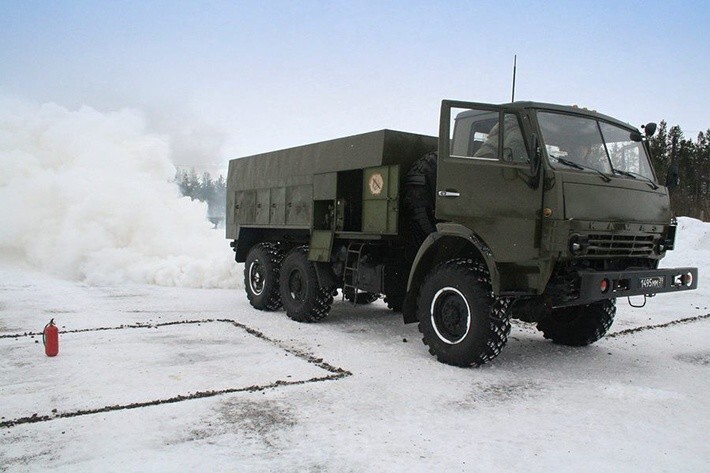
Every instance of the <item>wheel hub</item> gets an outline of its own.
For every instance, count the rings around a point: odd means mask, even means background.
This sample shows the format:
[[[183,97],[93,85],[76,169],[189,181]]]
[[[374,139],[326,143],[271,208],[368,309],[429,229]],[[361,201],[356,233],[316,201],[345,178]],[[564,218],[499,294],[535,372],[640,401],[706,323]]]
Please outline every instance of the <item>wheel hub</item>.
[[[470,328],[471,314],[469,305],[463,294],[458,289],[451,287],[446,287],[439,290],[435,295],[433,299],[430,312],[432,325],[438,337],[444,342],[448,344],[456,344],[462,341],[468,333]]]
[[[304,301],[304,294],[305,290],[304,283],[301,273],[297,270],[293,270],[289,276],[289,291],[292,299],[299,301]]]
[[[249,282],[251,291],[256,295],[260,295],[263,291],[264,287],[264,283],[263,268],[259,260],[256,260],[251,263],[249,270]]]

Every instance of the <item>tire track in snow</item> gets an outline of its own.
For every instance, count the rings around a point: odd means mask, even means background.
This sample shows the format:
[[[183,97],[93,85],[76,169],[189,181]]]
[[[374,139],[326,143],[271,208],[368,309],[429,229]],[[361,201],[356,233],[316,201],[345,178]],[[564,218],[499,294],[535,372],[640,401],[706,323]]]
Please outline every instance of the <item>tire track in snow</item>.
[[[627,329],[607,334],[604,338],[612,338],[634,334],[640,332],[670,327],[673,326],[687,324],[704,320],[710,318],[710,313],[702,315],[675,320],[666,323],[646,325]]]

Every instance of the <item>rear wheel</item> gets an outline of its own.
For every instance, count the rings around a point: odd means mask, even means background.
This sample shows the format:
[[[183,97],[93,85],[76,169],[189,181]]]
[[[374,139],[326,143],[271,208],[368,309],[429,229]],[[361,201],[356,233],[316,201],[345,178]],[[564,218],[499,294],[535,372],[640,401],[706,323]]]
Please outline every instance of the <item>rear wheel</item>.
[[[553,309],[552,313],[537,324],[538,330],[542,331],[545,338],[550,339],[555,343],[572,346],[584,346],[595,342],[604,337],[612,325],[616,310],[615,299],[609,299],[586,305]]]
[[[333,299],[332,293],[333,289],[329,287],[320,287],[314,266],[308,259],[308,250],[306,246],[293,249],[286,257],[283,262],[280,273],[280,286],[281,300],[288,316],[292,319],[301,322],[316,322],[326,317],[330,310]]]
[[[470,259],[457,259],[442,263],[436,267],[423,283],[418,301],[418,309],[419,329],[422,333],[424,343],[429,346],[429,351],[441,362],[457,366],[481,365],[496,357],[506,343],[511,328],[507,312],[508,300],[495,298],[492,293],[488,273],[484,266]]]
[[[253,307],[260,310],[276,310],[282,306],[279,291],[279,273],[283,255],[278,245],[274,243],[264,242],[253,246],[247,256],[244,267],[244,285],[248,300]]]

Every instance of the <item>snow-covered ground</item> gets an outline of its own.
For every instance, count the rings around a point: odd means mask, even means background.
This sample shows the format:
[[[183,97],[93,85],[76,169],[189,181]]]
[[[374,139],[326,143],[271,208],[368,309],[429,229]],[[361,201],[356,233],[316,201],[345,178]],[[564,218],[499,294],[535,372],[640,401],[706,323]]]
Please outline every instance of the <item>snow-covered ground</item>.
[[[622,300],[612,333],[593,346],[577,349],[553,345],[527,324],[516,323],[507,346],[497,359],[481,368],[461,369],[441,364],[428,354],[415,325],[406,325],[381,302],[357,308],[337,302],[328,318],[317,324],[297,324],[280,312],[260,312],[250,308],[240,287],[241,270],[221,232],[211,231],[202,205],[179,197],[171,180],[170,146],[164,137],[148,134],[139,112],[127,110],[104,115],[86,106],[74,112],[53,104],[33,107],[15,103],[0,103],[0,392],[0,471],[467,471],[709,471],[710,457],[707,434],[710,430],[710,315],[710,224],[681,218],[677,248],[662,263],[667,266],[699,266],[699,290],[652,298],[643,309],[632,309]],[[52,317],[61,328],[59,357],[45,357],[39,332]]]
[[[710,458],[707,433],[710,429],[710,343],[710,288],[702,279],[710,271],[709,224],[682,218],[678,248],[667,263],[700,265],[700,287],[697,291],[651,298],[644,309],[632,309],[622,300],[612,335],[589,347],[575,349],[551,344],[527,324],[515,324],[508,346],[496,360],[482,368],[460,369],[437,363],[422,344],[415,325],[405,325],[381,303],[355,308],[337,301],[330,316],[320,324],[298,324],[280,312],[266,313],[251,309],[241,290],[179,288],[142,284],[95,285],[58,279],[5,254],[0,269],[0,418],[0,471],[591,471],[707,471]],[[46,358],[38,332],[53,317],[62,330],[59,357]],[[631,332],[625,330],[690,318],[694,320]]]

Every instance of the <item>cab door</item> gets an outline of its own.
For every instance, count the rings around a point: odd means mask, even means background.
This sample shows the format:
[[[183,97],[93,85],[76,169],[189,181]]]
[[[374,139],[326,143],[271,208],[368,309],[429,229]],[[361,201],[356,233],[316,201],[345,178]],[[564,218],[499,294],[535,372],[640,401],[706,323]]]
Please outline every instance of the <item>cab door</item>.
[[[539,255],[540,229],[539,225],[542,203],[542,188],[539,174],[531,163],[530,143],[524,138],[531,133],[528,116],[522,110],[487,104],[449,101],[442,101],[437,178],[436,213],[437,219],[461,224],[468,228],[490,247],[497,263],[522,263],[533,260]]]

